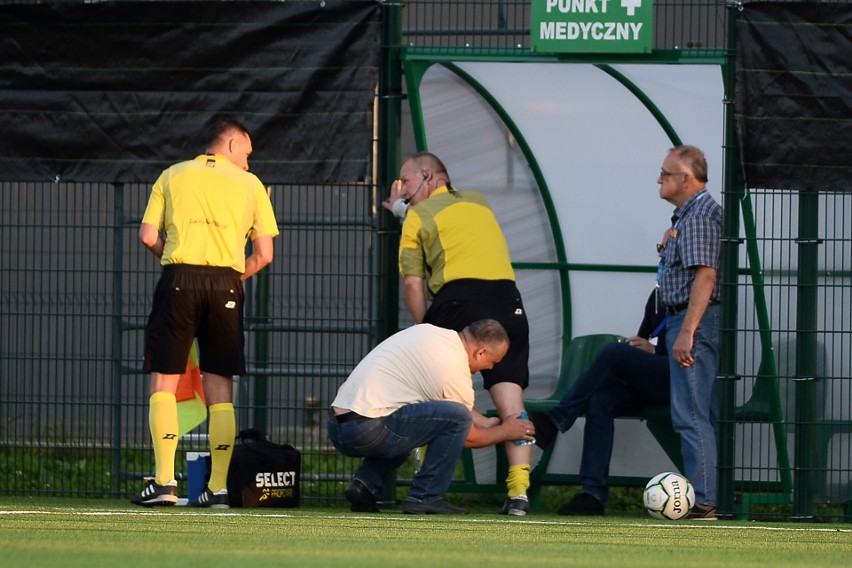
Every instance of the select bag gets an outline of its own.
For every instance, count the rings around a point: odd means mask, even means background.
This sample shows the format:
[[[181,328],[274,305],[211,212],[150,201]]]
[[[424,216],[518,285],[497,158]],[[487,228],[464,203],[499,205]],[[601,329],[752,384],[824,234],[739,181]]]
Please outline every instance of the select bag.
[[[301,456],[298,450],[287,444],[277,444],[268,440],[262,432],[253,429],[241,431],[238,437],[241,442],[235,445],[228,473],[227,484],[230,507],[255,507],[294,508],[299,506],[300,498],[299,482],[300,480]]]

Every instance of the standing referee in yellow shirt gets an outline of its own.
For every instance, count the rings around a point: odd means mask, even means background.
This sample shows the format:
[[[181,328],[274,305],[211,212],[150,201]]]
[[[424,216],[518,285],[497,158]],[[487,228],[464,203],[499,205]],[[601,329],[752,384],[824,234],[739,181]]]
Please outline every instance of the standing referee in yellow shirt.
[[[247,128],[232,120],[219,120],[206,138],[206,154],[174,165],[163,172],[153,186],[139,232],[140,241],[162,260],[163,271],[155,290],[152,309],[146,326],[144,370],[150,372],[149,420],[156,465],[155,479],[130,501],[143,506],[174,505],[177,501],[174,460],[178,442],[177,405],[175,395],[179,376],[184,370],[193,339],[198,341],[205,396],[209,409],[209,438],[211,453],[211,474],[207,488],[191,506],[227,508],[229,504],[226,481],[236,432],[232,395],[233,376],[245,373],[243,321],[244,292],[242,282],[269,264],[273,257],[273,239],[279,232],[269,197],[261,181],[248,171],[248,160],[253,148]],[[253,244],[251,256],[245,258],[245,246],[249,237]]]

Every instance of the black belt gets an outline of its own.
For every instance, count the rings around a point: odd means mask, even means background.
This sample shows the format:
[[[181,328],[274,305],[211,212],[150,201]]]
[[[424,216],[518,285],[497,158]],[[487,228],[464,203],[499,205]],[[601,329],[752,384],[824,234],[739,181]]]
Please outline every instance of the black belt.
[[[352,411],[344,413],[335,415],[332,413],[334,419],[337,424],[340,424],[355,420],[358,421],[365,421],[371,418],[363,416]]]
[[[666,310],[668,314],[672,315],[684,310],[688,308],[689,302],[671,306],[666,306]],[[711,305],[716,305],[720,302],[716,301],[710,301],[708,305],[713,306]]]
[[[668,314],[672,315],[676,313],[684,310],[688,308],[688,303],[678,304],[680,305],[670,306],[666,306],[666,310]]]

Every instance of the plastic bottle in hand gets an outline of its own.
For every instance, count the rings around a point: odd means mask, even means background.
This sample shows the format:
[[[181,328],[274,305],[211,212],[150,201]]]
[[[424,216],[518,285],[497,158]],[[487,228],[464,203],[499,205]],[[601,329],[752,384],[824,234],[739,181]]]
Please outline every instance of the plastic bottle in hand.
[[[519,446],[535,444],[535,440],[534,438],[529,440],[527,439],[514,440],[515,445],[519,445]],[[524,411],[519,414],[518,418],[524,420],[528,420],[528,415],[526,411]]]

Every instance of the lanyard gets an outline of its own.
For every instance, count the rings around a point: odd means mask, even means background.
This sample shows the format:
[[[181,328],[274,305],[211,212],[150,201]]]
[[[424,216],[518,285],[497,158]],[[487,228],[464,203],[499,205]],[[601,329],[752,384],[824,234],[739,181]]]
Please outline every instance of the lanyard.
[[[652,338],[658,337],[665,327],[667,322],[668,316],[667,311],[663,318],[658,325],[650,335],[649,337]]]

